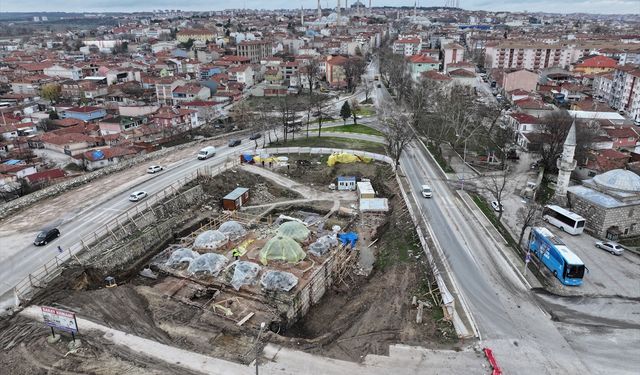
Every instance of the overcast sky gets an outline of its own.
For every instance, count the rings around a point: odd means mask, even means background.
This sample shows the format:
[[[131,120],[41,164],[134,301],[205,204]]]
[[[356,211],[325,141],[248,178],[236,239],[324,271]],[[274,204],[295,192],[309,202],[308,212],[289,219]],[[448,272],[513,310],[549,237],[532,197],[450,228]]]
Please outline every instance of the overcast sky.
[[[219,10],[232,7],[237,8],[266,8],[270,9],[300,7],[301,4],[306,8],[317,8],[317,0],[239,0],[235,1],[209,0],[192,0],[183,2],[172,0],[61,0],[0,0],[0,12],[41,11],[61,11],[84,12],[115,11],[147,11],[155,9],[210,10]],[[465,9],[482,10],[526,11],[535,12],[540,11],[562,13],[570,13],[579,12],[615,14],[640,14],[640,0],[489,0],[460,0],[461,7]],[[413,5],[413,0],[371,0],[374,6],[391,5]],[[444,5],[445,0],[422,0],[417,3],[425,6]],[[335,7],[337,0],[320,0],[323,7]],[[348,0],[350,4],[356,0]],[[368,5],[368,0],[362,1]]]

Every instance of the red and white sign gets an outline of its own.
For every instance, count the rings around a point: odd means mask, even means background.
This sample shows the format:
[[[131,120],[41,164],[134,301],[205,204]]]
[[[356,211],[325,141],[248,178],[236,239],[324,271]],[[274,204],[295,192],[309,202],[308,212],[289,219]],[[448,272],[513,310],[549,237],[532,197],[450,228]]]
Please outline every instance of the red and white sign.
[[[42,306],[41,308],[43,317],[45,324],[51,327],[61,330],[73,333],[77,333],[78,331],[75,313],[62,310],[50,307]]]

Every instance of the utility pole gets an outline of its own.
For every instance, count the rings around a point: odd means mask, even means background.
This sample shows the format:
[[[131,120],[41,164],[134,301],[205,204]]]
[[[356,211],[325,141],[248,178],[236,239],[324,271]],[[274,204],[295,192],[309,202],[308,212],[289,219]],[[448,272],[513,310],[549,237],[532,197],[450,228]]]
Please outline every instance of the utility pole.
[[[259,348],[260,340],[261,336],[266,326],[266,322],[261,322],[260,327],[260,329],[257,337],[255,346],[256,350],[255,355],[255,365],[256,375],[259,375],[259,352],[260,346]]]

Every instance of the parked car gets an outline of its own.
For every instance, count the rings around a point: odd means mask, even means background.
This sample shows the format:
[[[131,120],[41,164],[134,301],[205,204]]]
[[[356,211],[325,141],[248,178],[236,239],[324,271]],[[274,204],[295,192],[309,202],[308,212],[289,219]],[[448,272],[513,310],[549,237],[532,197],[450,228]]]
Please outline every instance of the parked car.
[[[254,140],[258,139],[262,137],[262,134],[260,133],[256,133],[252,134],[249,138],[250,140]]]
[[[622,255],[624,251],[624,247],[619,244],[615,242],[605,242],[599,241],[595,243],[596,248],[598,248],[607,251],[612,254],[615,255]]]
[[[163,167],[158,165],[152,165],[147,168],[147,173],[151,173],[152,174],[163,170]]]
[[[233,139],[229,140],[229,147],[235,147],[241,143],[242,143],[242,141],[238,139]]]
[[[148,194],[144,191],[134,191],[129,197],[129,201],[136,202],[141,200],[147,197]]]
[[[40,231],[37,235],[34,241],[34,245],[39,246],[46,245],[51,241],[60,236],[60,230],[54,227],[50,227],[52,228],[46,228]]]
[[[503,211],[503,206],[497,201],[492,201],[491,203],[491,207],[495,210],[493,211],[499,212]]]

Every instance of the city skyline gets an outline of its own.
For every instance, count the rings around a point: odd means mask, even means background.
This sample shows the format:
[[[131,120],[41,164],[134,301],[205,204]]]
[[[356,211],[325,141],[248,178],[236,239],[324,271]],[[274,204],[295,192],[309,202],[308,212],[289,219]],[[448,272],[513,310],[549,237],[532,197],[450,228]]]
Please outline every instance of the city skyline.
[[[27,0],[18,2],[3,3],[2,12],[16,12],[35,11],[52,12],[56,11],[71,12],[127,12],[150,11],[157,9],[179,9],[187,11],[194,11],[221,10],[230,8],[228,2],[196,0],[189,3],[187,8],[184,3],[178,7],[174,1],[166,0],[140,1],[133,6],[130,1],[117,0],[113,1],[109,0],[66,1],[56,0],[44,2],[37,0]],[[494,0],[461,0],[461,8],[468,10],[485,10],[489,11],[567,13],[620,14],[635,14],[640,13],[640,7],[636,0],[568,0],[561,3],[550,0],[542,0],[534,2],[523,0],[498,1]],[[318,6],[315,0],[298,1],[294,7],[290,1],[280,0],[261,1],[255,0],[246,0],[238,3],[238,8],[257,9],[271,9],[298,8],[302,6],[306,9],[314,9]],[[384,2],[380,1],[373,1],[373,6],[413,6],[413,1],[399,1],[389,0]],[[444,6],[445,0],[437,1],[419,1],[418,6]],[[321,0],[322,8],[332,8],[336,7],[336,1]],[[349,4],[356,1],[352,0]]]

